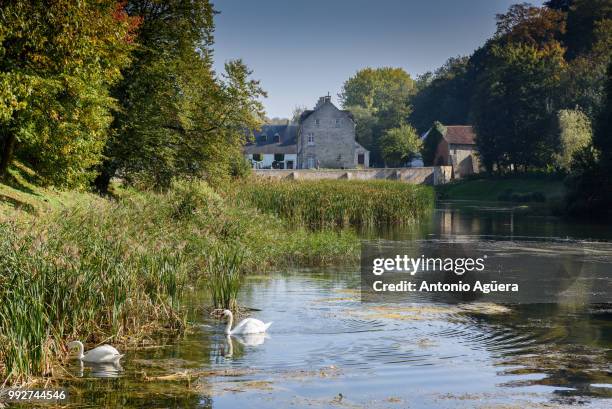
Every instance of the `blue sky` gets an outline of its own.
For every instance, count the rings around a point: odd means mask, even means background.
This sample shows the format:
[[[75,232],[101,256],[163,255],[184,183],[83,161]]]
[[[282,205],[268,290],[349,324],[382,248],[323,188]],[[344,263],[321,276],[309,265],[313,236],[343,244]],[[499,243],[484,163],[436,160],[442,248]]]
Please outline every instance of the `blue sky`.
[[[495,14],[505,12],[516,0],[369,0],[309,0],[305,1],[275,0],[242,1],[234,0],[217,0],[214,7],[221,12],[216,18],[215,68],[220,72],[226,59],[242,58],[254,72],[253,77],[260,80],[269,97],[263,101],[269,117],[288,117],[296,105],[313,106],[319,96],[331,93],[335,101],[344,81],[361,68],[389,66],[403,68],[414,77],[442,65],[448,57],[469,54],[495,32]],[[540,5],[544,1],[538,0],[530,3]]]

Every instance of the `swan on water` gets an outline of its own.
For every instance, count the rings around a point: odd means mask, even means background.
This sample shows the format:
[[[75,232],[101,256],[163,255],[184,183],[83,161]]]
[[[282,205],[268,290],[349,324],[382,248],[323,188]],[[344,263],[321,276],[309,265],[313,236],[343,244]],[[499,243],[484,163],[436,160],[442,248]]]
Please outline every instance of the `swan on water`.
[[[223,310],[223,316],[228,318],[227,324],[224,332],[226,335],[245,334],[249,334],[264,333],[270,326],[273,322],[265,323],[257,319],[251,318],[247,318],[241,321],[232,329],[233,319],[233,315],[231,311],[226,309],[227,310]]]
[[[71,349],[78,346],[78,359],[82,361],[94,363],[118,363],[119,361],[124,355],[119,353],[119,351],[110,345],[102,345],[95,348],[84,353],[84,345],[79,341],[73,341],[68,344],[68,348]]]

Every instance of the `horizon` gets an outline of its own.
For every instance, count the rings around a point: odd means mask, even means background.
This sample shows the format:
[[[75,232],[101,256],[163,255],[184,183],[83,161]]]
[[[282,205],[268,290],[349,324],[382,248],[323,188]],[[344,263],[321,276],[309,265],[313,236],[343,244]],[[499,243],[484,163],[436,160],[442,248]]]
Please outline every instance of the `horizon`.
[[[292,110],[297,106],[313,107],[320,96],[331,94],[333,103],[340,107],[338,95],[344,82],[359,70],[368,67],[402,67],[415,80],[418,75],[440,68],[448,58],[470,54],[495,33],[495,14],[505,12],[515,0],[477,0],[458,2],[450,0],[433,0],[426,3],[403,2],[394,0],[384,0],[376,3],[361,0],[356,1],[340,0],[329,4],[320,0],[314,0],[306,4],[271,0],[249,3],[238,3],[225,0],[219,0],[213,5],[221,13],[216,16],[214,67],[217,72],[223,72],[223,65],[227,60],[241,58],[253,72],[252,78],[260,80],[269,97],[262,100],[268,118],[290,118]],[[544,0],[530,2],[541,7]]]

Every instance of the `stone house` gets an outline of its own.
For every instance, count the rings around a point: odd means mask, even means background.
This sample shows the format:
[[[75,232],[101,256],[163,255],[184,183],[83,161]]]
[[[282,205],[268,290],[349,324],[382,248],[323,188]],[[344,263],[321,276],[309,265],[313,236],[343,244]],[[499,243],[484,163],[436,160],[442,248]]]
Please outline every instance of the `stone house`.
[[[452,126],[445,126],[446,132],[438,143],[433,162],[433,166],[452,166],[454,178],[460,178],[470,174],[479,172],[480,166],[475,139],[476,135],[472,126],[466,125],[454,125]],[[424,135],[427,139],[429,131]]]
[[[255,168],[291,169],[296,168],[304,169],[309,168],[369,168],[369,152],[355,141],[355,123],[352,114],[348,111],[338,109],[331,101],[331,96],[321,97],[313,110],[304,111],[300,117],[297,124],[277,125],[266,125],[259,131],[253,133],[252,141],[245,146],[245,154]]]

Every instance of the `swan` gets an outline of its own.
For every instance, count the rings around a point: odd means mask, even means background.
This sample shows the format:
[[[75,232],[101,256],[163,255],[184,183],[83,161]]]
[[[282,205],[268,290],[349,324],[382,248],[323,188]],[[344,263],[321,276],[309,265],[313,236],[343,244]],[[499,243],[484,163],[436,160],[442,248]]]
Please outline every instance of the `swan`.
[[[84,353],[84,345],[79,341],[73,341],[68,344],[68,348],[71,349],[78,346],[78,359],[82,361],[94,363],[118,363],[119,361],[124,355],[119,353],[119,351],[113,347],[109,345],[102,345]]]
[[[228,318],[227,324],[224,333],[227,335],[245,334],[249,334],[264,333],[270,326],[273,322],[265,323],[257,319],[251,318],[247,318],[241,321],[232,329],[233,319],[233,315],[231,311],[226,309],[222,314],[223,316]]]

